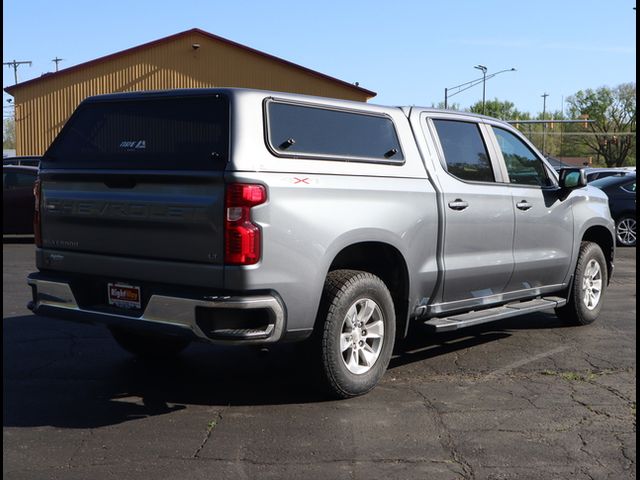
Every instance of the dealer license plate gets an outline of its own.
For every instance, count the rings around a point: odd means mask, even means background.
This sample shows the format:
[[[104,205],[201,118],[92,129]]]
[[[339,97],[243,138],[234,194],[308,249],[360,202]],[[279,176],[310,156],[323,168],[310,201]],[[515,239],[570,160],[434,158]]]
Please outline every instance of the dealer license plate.
[[[132,309],[141,309],[141,298],[140,287],[121,283],[108,283],[108,301],[109,305],[113,305],[121,308]]]

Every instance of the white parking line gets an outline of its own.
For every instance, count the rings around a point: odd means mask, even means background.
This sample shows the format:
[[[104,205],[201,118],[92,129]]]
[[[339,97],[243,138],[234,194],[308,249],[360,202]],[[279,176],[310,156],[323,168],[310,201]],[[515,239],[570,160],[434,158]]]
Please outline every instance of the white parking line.
[[[519,367],[556,354],[566,350],[570,348],[569,346],[561,346],[545,352],[526,358],[510,364],[506,366],[495,370],[491,372],[484,376],[483,380],[489,380],[509,372]]]

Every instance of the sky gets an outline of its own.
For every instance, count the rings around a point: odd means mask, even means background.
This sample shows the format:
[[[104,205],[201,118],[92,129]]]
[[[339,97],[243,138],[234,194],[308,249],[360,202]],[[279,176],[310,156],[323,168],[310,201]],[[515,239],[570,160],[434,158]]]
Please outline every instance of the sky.
[[[488,75],[513,68],[486,81],[486,98],[512,101],[518,110],[536,115],[543,110],[543,96],[546,92],[546,112],[561,111],[566,98],[580,90],[636,82],[636,13],[634,0],[537,0],[522,2],[502,0],[401,0],[371,1],[327,0],[318,1],[182,0],[173,2],[140,0],[111,0],[104,2],[61,0],[3,0],[3,62],[32,61],[17,68],[19,83],[56,70],[52,59],[61,57],[60,70],[195,27],[306,67],[377,92],[371,104],[432,106],[444,101],[444,90],[482,77],[482,72],[473,66],[486,65]],[[449,101],[464,109],[482,100],[482,81],[478,85],[449,97]],[[14,84],[14,69],[5,65],[3,69],[3,88]],[[3,92],[3,106],[8,106],[9,95]]]

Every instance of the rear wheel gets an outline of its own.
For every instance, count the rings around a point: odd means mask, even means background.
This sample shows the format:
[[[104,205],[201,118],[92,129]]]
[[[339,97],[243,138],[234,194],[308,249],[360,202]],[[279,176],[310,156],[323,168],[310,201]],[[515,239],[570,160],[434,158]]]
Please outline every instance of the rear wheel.
[[[616,223],[616,238],[619,245],[624,246],[636,246],[636,226],[637,222],[635,217],[629,215],[621,217]]]
[[[606,261],[603,253],[599,246],[592,242],[582,242],[570,295],[565,306],[556,310],[558,316],[573,324],[585,325],[594,322],[597,318],[601,310],[608,280]]]
[[[329,273],[326,281],[318,320],[322,329],[320,347],[322,376],[331,393],[338,398],[346,398],[364,394],[375,387],[385,372],[391,357],[395,335],[395,315],[393,301],[385,284],[375,275],[365,272],[350,270],[338,270]]]
[[[186,348],[191,342],[189,338],[154,333],[150,333],[128,329],[120,327],[111,327],[110,331],[113,337],[120,346],[125,350],[139,357],[156,359],[173,357]]]

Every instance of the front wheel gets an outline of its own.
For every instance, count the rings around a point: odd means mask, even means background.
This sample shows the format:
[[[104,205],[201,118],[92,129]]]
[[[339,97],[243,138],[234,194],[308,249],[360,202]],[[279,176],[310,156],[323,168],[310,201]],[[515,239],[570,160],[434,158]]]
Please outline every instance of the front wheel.
[[[572,324],[586,325],[595,321],[601,310],[608,281],[608,272],[605,258],[599,246],[592,242],[582,242],[570,294],[566,305],[556,310],[557,315]]]
[[[329,273],[325,283],[318,321],[322,322],[321,351],[321,368],[324,379],[332,394],[339,398],[353,397],[366,393],[375,387],[385,372],[391,357],[395,335],[395,312],[392,298],[385,284],[376,276],[367,272],[351,270],[338,270]]]

